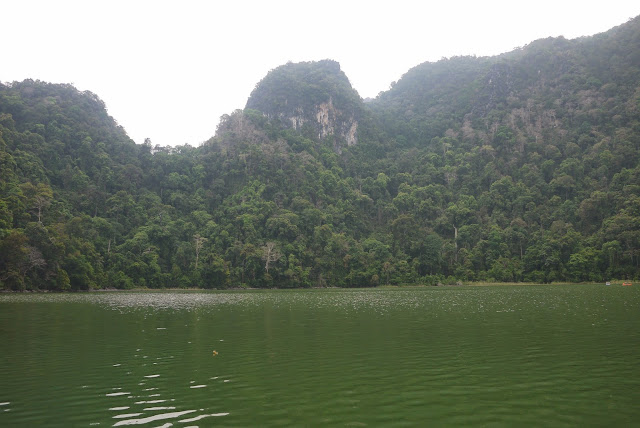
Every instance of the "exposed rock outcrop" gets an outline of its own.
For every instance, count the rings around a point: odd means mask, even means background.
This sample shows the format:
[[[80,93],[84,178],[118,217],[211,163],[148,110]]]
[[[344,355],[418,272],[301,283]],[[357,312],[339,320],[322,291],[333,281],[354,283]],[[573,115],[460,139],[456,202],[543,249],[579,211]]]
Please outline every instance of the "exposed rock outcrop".
[[[247,103],[246,108],[260,111],[265,116],[272,120],[279,120],[282,125],[302,132],[307,130],[316,139],[321,140],[332,138],[334,147],[339,152],[344,144],[348,146],[358,143],[358,135],[359,119],[363,116],[364,106],[361,98],[351,86],[345,74],[341,71],[338,63],[329,59],[317,62],[289,63],[273,70],[256,86]]]

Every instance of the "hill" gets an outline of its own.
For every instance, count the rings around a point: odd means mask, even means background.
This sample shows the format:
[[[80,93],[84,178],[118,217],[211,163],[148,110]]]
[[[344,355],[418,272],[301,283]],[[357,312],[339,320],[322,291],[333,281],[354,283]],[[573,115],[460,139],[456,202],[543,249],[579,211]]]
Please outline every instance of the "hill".
[[[328,137],[333,139],[337,151],[341,146],[357,144],[359,123],[366,115],[361,98],[351,86],[347,77],[340,69],[340,65],[336,61],[324,60],[318,62],[300,63],[296,64],[290,63],[273,70],[257,85],[247,102],[246,109],[258,110],[271,120],[278,120],[283,125],[297,130],[310,137],[320,140]]]
[[[289,64],[274,69],[254,88],[245,109],[224,116],[214,137],[201,147],[157,147],[133,144],[96,95],[67,86],[28,80],[0,86],[0,289],[80,290],[107,287],[296,287],[329,286],[358,287],[386,284],[431,284],[473,281],[594,281],[640,277],[640,17],[602,34],[574,40],[555,38],[539,40],[512,52],[491,58],[459,57],[419,65],[408,71],[391,89],[365,104],[334,60]]]

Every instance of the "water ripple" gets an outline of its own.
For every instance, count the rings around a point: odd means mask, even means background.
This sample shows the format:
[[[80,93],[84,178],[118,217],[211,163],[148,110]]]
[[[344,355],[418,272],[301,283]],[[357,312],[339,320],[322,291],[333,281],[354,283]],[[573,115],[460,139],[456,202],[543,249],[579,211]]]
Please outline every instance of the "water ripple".
[[[7,364],[0,366],[0,412],[0,426],[62,425],[66,426],[111,425],[211,424],[216,416],[228,425],[251,426],[260,421],[262,426],[325,426],[329,425],[372,426],[442,425],[449,426],[587,425],[634,426],[640,418],[637,402],[640,398],[640,356],[636,349],[640,339],[640,295],[636,290],[586,286],[548,287],[472,287],[399,290],[320,290],[199,293],[94,293],[59,295],[0,296],[0,341]]]
[[[143,418],[135,419],[130,419],[117,422],[114,426],[136,425],[140,425],[161,420],[178,418],[178,417],[195,412],[197,410],[188,410],[184,411],[174,412],[159,414]]]

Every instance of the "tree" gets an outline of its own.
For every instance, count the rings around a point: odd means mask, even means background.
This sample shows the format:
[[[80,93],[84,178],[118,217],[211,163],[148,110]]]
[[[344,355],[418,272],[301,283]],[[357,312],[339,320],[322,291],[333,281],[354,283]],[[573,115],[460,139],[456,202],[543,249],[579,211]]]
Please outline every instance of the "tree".
[[[5,238],[0,241],[0,284],[4,284],[5,287],[12,290],[25,290],[25,275],[29,268],[29,249],[27,244],[28,238],[19,230],[13,229]]]
[[[196,254],[195,269],[196,271],[198,268],[198,264],[200,252],[204,244],[208,239],[199,235],[200,234],[195,234],[194,236],[195,250]]]
[[[42,223],[42,218],[43,210],[51,204],[51,200],[53,197],[53,192],[50,186],[44,183],[38,183],[37,185],[33,185],[30,181],[21,185],[22,190],[25,195],[30,201],[30,205],[35,211],[39,223]]]
[[[270,263],[275,262],[279,260],[281,256],[280,252],[276,248],[276,244],[273,242],[268,242],[262,248],[263,253],[262,258],[265,262],[265,270],[268,275]]]

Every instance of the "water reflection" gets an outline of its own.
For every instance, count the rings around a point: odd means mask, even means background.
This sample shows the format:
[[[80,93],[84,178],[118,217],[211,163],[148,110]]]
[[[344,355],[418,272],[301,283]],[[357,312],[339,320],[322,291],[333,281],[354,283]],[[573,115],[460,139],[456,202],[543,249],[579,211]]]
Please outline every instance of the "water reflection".
[[[0,342],[5,356],[0,368],[0,426],[60,425],[65,426],[109,425],[167,426],[192,423],[212,424],[215,417],[226,425],[244,426],[321,425],[516,425],[632,425],[640,419],[640,412],[634,404],[640,399],[640,359],[638,355],[640,295],[634,288],[574,287],[533,287],[433,288],[401,290],[328,290],[202,293],[105,293],[50,295],[0,295]]]
[[[157,414],[155,415],[137,419],[129,419],[118,422],[112,426],[139,425],[140,425],[161,420],[172,419],[177,418],[184,415],[195,412],[197,410],[185,410],[187,411],[174,412]],[[136,414],[133,416],[137,416],[141,414]]]
[[[161,421],[177,419],[189,414],[196,414],[192,417],[187,419],[181,419],[176,422],[180,423],[195,422],[210,417],[227,416],[229,412],[207,413],[204,408],[199,409],[179,409],[176,398],[168,397],[162,392],[165,388],[158,386],[141,388],[139,393],[122,391],[122,387],[112,387],[113,392],[106,393],[105,396],[120,399],[124,398],[132,404],[120,406],[109,407],[109,411],[126,411],[111,416],[112,419],[119,420],[112,426],[143,425]],[[162,381],[162,375],[157,373],[142,376],[142,378],[156,382]],[[194,385],[195,381],[191,381],[190,389],[206,388],[204,384]],[[131,367],[133,371],[127,372],[130,376],[136,371],[137,367]],[[166,426],[171,426],[173,422],[167,422]],[[140,347],[135,351],[140,352]],[[144,369],[145,363],[140,368]],[[121,367],[113,365],[111,367]]]

